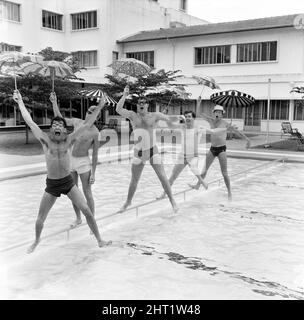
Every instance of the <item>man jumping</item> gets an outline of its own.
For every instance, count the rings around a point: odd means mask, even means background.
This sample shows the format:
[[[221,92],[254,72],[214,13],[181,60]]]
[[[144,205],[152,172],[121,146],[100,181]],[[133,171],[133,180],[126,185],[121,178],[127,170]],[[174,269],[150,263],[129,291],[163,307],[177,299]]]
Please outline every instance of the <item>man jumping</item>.
[[[116,107],[116,112],[122,116],[129,119],[133,127],[134,136],[138,136],[139,138],[134,147],[134,155],[131,168],[132,174],[131,181],[129,187],[127,199],[125,203],[118,212],[123,212],[130,206],[134,195],[146,161],[149,161],[151,165],[158,177],[172,205],[174,211],[175,213],[178,209],[177,205],[172,195],[172,191],[165,172],[158,149],[155,143],[154,130],[156,128],[158,121],[162,120],[170,124],[180,120],[180,117],[174,117],[177,119],[171,119],[170,117],[159,112],[148,112],[149,104],[145,98],[139,98],[137,105],[137,112],[131,111],[123,108],[125,100],[129,93],[129,89],[127,85],[122,96]]]
[[[14,101],[18,103],[19,108],[24,119],[27,124],[31,129],[34,135],[42,145],[46,161],[47,171],[46,188],[41,200],[38,215],[35,226],[35,231],[36,235],[34,243],[28,248],[28,253],[33,252],[39,243],[41,234],[45,221],[50,210],[58,198],[63,194],[67,195],[71,200],[83,213],[91,230],[96,238],[100,248],[111,243],[101,239],[95,219],[83,196],[75,184],[70,173],[70,156],[71,148],[77,139],[86,129],[92,125],[101,109],[105,103],[104,101],[97,107],[86,125],[82,125],[70,135],[67,134],[67,126],[65,120],[59,117],[52,118],[51,127],[49,133],[44,133],[32,119],[23,102],[22,97],[19,91],[15,89],[13,97]]]
[[[95,181],[95,173],[98,160],[98,144],[99,146],[98,138],[99,132],[93,122],[75,142],[72,149],[71,160],[71,173],[76,185],[78,186],[78,177],[81,180],[83,192],[89,207],[93,215],[95,214],[95,205],[91,186]],[[85,120],[77,118],[64,118],[68,126],[73,126],[74,130],[76,130],[88,121],[97,106],[91,106],[87,111]],[[62,116],[57,103],[57,98],[55,92],[50,93],[50,100],[52,103],[54,115],[56,116],[63,117]],[[79,209],[77,206],[73,205],[76,215],[76,219],[70,227],[74,227],[82,223],[81,214]],[[89,148],[92,148],[92,165],[90,160],[89,153]]]
[[[250,142],[249,138],[228,123],[223,119],[224,109],[222,106],[216,105],[213,109],[213,117],[203,114],[202,115],[208,122],[211,128],[212,129],[223,128],[224,130],[211,133],[211,147],[208,153],[207,152],[205,167],[201,175],[201,178],[204,179],[206,175],[209,168],[213,162],[216,157],[218,157],[221,169],[222,175],[224,179],[228,192],[228,199],[231,200],[232,196],[231,190],[230,181],[227,168],[226,140],[227,136],[227,129],[229,128],[238,135],[246,139],[247,141],[246,147],[249,148],[250,146]],[[189,185],[195,189],[199,189],[201,183],[200,179],[196,185]],[[200,96],[196,103],[200,104]]]

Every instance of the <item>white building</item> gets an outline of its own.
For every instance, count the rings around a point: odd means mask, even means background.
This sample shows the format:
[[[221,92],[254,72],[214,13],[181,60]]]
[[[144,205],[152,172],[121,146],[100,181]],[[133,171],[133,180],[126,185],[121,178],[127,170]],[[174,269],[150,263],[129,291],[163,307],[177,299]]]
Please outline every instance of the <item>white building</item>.
[[[183,83],[188,83],[187,89],[195,100],[203,88],[190,79],[191,75],[206,75],[214,77],[222,90],[235,89],[252,95],[256,100],[256,104],[251,107],[232,110],[234,121],[240,129],[251,131],[266,131],[267,121],[268,78],[270,82],[270,95],[271,103],[269,128],[270,132],[280,132],[282,121],[289,121],[302,132],[304,132],[304,104],[300,94],[290,93],[293,86],[304,86],[304,28],[295,28],[294,24],[298,15],[283,16],[223,23],[214,23],[185,27],[161,29],[140,32],[134,35],[119,40],[121,56],[126,55],[130,52],[150,52],[154,60],[155,69],[163,68],[167,70],[179,70],[190,78]],[[209,100],[210,94],[215,92],[208,88],[204,88],[202,95],[203,99],[200,112],[210,112],[212,105]],[[170,112],[181,112],[177,107]],[[231,118],[230,109],[226,117]]]
[[[81,65],[87,69],[81,72],[80,77],[84,79],[86,83],[97,83],[104,82],[104,74],[111,73],[111,69],[107,67],[115,59],[119,58],[120,45],[116,43],[117,39],[145,30],[181,25],[195,25],[207,22],[187,14],[187,0],[89,0],[85,1],[79,0],[14,0],[10,1],[0,0],[0,51],[10,51],[14,50],[35,53],[47,47],[51,47],[55,50],[73,53],[80,59]],[[13,110],[3,112],[0,106],[0,124],[12,124]]]
[[[47,47],[51,47],[55,50],[75,53],[80,58],[82,66],[88,69],[80,74],[88,82],[101,82],[104,74],[112,71],[106,66],[111,63],[113,58],[119,58],[116,40],[143,30],[159,28],[167,28],[171,25],[193,25],[207,22],[187,14],[186,9],[187,1],[175,0],[89,0],[85,1],[79,0],[20,0],[6,1],[0,0],[0,43],[2,43],[2,51],[10,48],[5,43],[24,52],[37,52]]]

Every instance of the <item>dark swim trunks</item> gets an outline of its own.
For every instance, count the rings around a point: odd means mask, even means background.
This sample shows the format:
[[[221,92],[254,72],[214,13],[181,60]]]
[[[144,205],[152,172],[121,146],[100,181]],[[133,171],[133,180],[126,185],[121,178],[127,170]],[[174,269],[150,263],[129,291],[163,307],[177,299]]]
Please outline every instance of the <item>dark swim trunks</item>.
[[[72,189],[75,184],[73,179],[71,175],[69,175],[65,177],[60,179],[51,179],[47,178],[46,181],[46,186],[45,191],[50,194],[56,197],[60,197],[62,193],[66,195]]]
[[[158,150],[157,146],[155,146],[147,150],[138,149],[134,148],[134,157],[138,158],[143,161],[145,161],[149,160],[156,154],[158,154]]]
[[[211,146],[210,150],[213,156],[216,157],[222,152],[225,152],[226,150],[226,145],[221,146],[217,147]]]

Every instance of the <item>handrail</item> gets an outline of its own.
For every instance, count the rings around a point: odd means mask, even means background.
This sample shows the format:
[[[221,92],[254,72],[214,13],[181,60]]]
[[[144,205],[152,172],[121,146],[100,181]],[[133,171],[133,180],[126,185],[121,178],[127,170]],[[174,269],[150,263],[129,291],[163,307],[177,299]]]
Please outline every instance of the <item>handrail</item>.
[[[243,170],[229,176],[232,177],[246,173],[250,172],[259,168],[274,164],[275,163],[280,162],[284,163],[288,158],[283,156],[282,158],[270,161],[248,169]],[[53,233],[41,237],[41,240],[49,238],[67,232],[67,237],[69,240],[69,234],[71,230],[78,229],[83,227],[87,225],[86,223],[73,227],[65,228]],[[155,203],[164,199],[155,199],[126,209],[124,212],[130,211],[132,210],[136,210],[136,217],[138,216],[138,212],[139,208]],[[32,239],[24,242],[9,246],[3,249],[0,249],[0,253],[12,250],[32,243]],[[115,212],[95,219],[96,222],[102,220],[121,214],[120,212]],[[184,190],[180,191],[173,194],[175,196],[182,194],[184,194],[184,202],[186,198],[186,193],[194,190],[191,188]],[[223,180],[223,177],[210,181],[208,185],[219,183]]]

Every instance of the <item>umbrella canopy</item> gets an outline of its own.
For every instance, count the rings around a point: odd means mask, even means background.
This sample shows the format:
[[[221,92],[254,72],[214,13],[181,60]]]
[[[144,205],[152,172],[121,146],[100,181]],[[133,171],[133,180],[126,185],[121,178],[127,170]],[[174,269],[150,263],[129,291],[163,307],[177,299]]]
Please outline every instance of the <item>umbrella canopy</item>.
[[[22,73],[20,74],[24,74],[23,71],[24,66],[29,66],[29,65],[33,66],[40,67],[43,59],[43,57],[38,55],[28,54],[24,54],[20,52],[15,51],[11,51],[9,52],[5,52],[1,54],[0,55],[0,73],[4,75],[8,75],[12,76],[13,75],[15,79],[15,88],[17,89],[16,75]]]
[[[148,74],[152,69],[148,65],[141,61],[133,58],[123,58],[118,60],[117,60],[112,63],[107,67],[111,67],[116,74],[121,73],[126,75],[129,76],[137,78],[139,76],[143,76]]]
[[[159,94],[172,93],[172,96],[175,95],[179,97],[180,98],[185,99],[189,97],[189,93],[187,93],[183,86],[173,85],[160,85],[160,86],[149,88],[145,91],[144,95],[146,96],[150,94]]]
[[[65,63],[66,62],[52,60],[50,61],[43,61],[43,64],[39,66],[37,65],[30,65],[26,66],[21,70],[26,74],[35,74],[40,75],[44,77],[46,77],[50,76],[52,79],[52,91],[54,91],[54,79],[55,77],[64,78],[76,78],[70,66]]]
[[[207,76],[199,76],[193,75],[192,78],[196,80],[198,84],[209,87],[209,88],[214,89],[220,89],[219,85],[216,82],[213,77]]]
[[[293,87],[293,89],[289,92],[292,92],[304,94],[304,87]],[[304,96],[301,98],[304,99]]]
[[[104,98],[107,102],[108,104],[113,105],[117,104],[117,102],[107,94],[107,93],[100,89],[84,89],[78,92],[78,93],[84,97],[92,99],[97,99],[98,103],[100,99]]]
[[[236,90],[229,90],[227,91],[216,92],[210,96],[210,100],[216,104],[220,105],[227,108],[228,107],[243,107],[248,106],[255,103],[255,99],[250,95]]]

